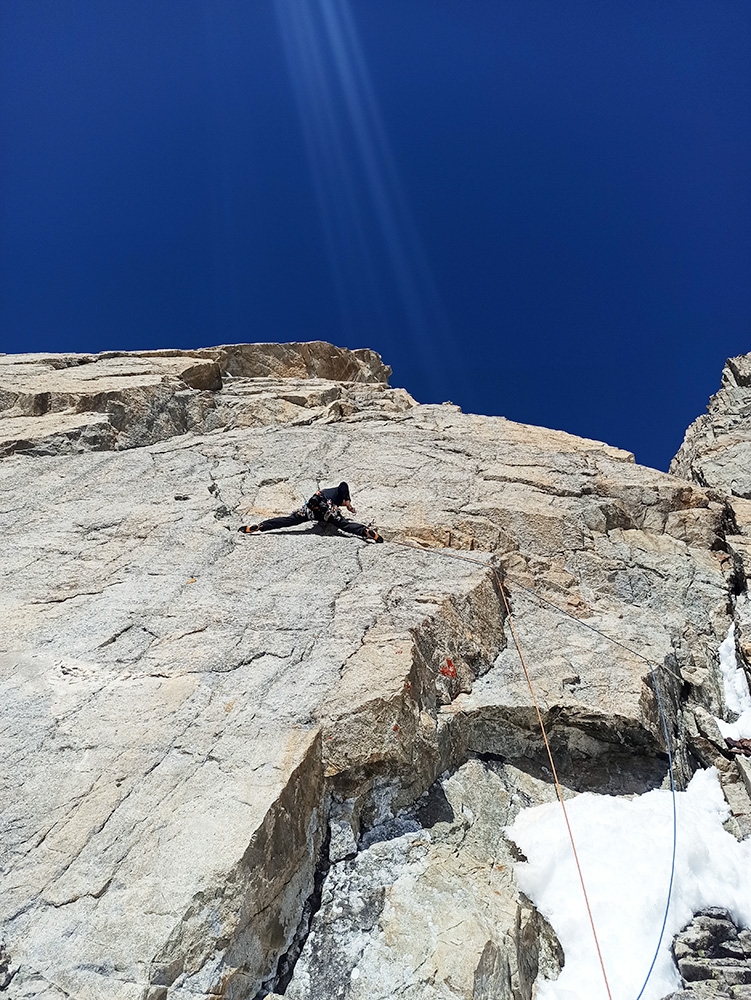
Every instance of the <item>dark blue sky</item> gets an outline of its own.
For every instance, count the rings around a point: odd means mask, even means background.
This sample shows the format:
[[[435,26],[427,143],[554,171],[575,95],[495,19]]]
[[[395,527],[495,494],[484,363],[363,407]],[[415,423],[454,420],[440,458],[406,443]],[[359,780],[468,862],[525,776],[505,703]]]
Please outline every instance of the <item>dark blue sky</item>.
[[[71,351],[189,347],[247,340],[319,339],[377,349],[394,368],[394,380],[424,402],[451,399],[469,411],[498,414],[606,440],[635,452],[638,460],[665,469],[686,428],[716,388],[724,358],[751,350],[751,4],[743,0],[298,0],[2,0],[0,21],[0,351]]]

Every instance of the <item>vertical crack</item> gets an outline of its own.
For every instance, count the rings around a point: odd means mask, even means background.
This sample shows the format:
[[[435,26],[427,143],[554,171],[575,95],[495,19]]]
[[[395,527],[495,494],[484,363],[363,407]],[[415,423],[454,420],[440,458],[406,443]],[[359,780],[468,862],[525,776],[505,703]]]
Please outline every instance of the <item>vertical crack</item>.
[[[331,836],[330,823],[326,823],[326,833],[320,849],[314,873],[314,887],[304,904],[300,920],[289,948],[279,957],[273,974],[263,982],[253,1000],[263,1000],[270,994],[283,995],[292,979],[296,965],[310,933],[312,921],[321,906],[324,883],[331,866],[329,851]]]

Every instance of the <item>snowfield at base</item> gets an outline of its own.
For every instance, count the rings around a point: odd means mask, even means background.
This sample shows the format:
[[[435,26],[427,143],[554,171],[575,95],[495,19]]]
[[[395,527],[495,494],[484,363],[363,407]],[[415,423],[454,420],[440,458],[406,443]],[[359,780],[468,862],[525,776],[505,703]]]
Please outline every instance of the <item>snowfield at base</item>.
[[[673,836],[673,809],[671,791],[655,790],[630,799],[584,793],[566,803],[613,1000],[637,1000],[659,940],[669,886]],[[677,856],[672,898],[662,945],[642,1000],[659,1000],[682,985],[670,951],[672,940],[698,910],[712,905],[726,908],[740,927],[751,927],[751,838],[741,843],[721,827],[730,812],[722,794],[715,768],[696,773],[685,792],[677,793]],[[528,859],[515,867],[519,885],[553,926],[565,953],[565,966],[557,981],[541,981],[536,1000],[608,1000],[560,803],[556,802],[523,810],[507,833]]]
[[[716,720],[723,737],[732,739],[751,738],[751,697],[745,673],[737,664],[735,646],[734,626],[732,624],[726,637],[719,648],[720,666],[722,675],[725,701],[728,709],[739,716],[734,723],[725,722],[718,718]]]

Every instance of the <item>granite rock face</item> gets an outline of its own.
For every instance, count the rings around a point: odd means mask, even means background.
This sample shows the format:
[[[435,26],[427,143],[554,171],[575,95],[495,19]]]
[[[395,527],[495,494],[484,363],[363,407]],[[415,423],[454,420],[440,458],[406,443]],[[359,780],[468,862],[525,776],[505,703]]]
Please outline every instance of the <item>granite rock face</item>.
[[[736,563],[740,589],[751,574],[751,353],[728,360],[722,373],[722,388],[710,400],[707,413],[701,416],[688,428],[682,445],[671,465],[671,472],[713,489],[723,495],[729,514],[726,532],[727,550]],[[739,600],[736,609],[738,628],[738,644],[746,664],[751,663],[751,604],[746,600]]]
[[[554,795],[532,703],[513,643],[498,580],[502,580],[566,790],[630,794],[662,784],[667,770],[650,660],[665,704],[680,784],[698,767],[719,761],[738,836],[751,812],[738,762],[728,759],[711,716],[725,714],[717,649],[736,615],[739,655],[749,657],[740,501],[727,492],[637,466],[629,454],[601,443],[442,406],[420,406],[403,390],[388,387],[389,370],[373,352],[306,345],[248,345],[142,354],[0,357],[0,514],[6,546],[0,569],[3,787],[0,791],[0,985],[10,997],[140,1000],[322,996],[532,1000],[537,973],[553,976],[563,960],[551,929],[516,889],[513,849],[501,832],[520,808]],[[360,520],[376,519],[388,542],[377,546],[314,527],[250,536],[237,535],[237,525],[296,508],[316,487],[348,480]]]
[[[751,501],[751,354],[728,359],[722,373],[722,388],[710,399],[706,414],[702,415],[688,428],[683,443],[671,465],[671,472],[709,487],[714,487]]]
[[[49,454],[131,448],[152,444],[189,430],[209,431],[233,425],[309,422],[326,419],[357,409],[358,385],[380,386],[384,393],[375,396],[386,407],[404,407],[407,394],[387,390],[390,370],[372,350],[349,351],[318,342],[303,344],[261,344],[233,345],[192,351],[110,352],[97,355],[0,355],[0,456],[18,452]],[[286,392],[277,392],[277,379],[284,380]],[[240,380],[235,393],[233,380]]]
[[[673,953],[687,989],[671,995],[670,1000],[699,1000],[703,997],[732,998],[739,1000],[751,997],[751,930],[740,930],[733,922],[728,912],[720,908],[708,908],[697,913],[689,924],[674,940]]]

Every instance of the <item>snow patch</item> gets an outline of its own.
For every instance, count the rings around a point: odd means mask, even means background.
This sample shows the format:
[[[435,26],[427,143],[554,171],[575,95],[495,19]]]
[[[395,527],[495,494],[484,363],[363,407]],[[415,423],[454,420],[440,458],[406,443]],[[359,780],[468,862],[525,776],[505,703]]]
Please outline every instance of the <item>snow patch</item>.
[[[646,976],[660,935],[669,885],[673,835],[673,805],[670,791],[657,790],[629,799],[584,793],[566,803],[613,999],[636,998]],[[670,949],[673,937],[689,922],[696,911],[709,906],[726,907],[739,927],[751,927],[751,839],[740,843],[721,826],[729,814],[715,768],[696,773],[685,792],[676,794],[677,822],[677,856],[672,898],[660,951],[642,1000],[658,1000],[682,985]],[[552,925],[565,952],[565,967],[557,981],[542,980],[536,1000],[606,1000],[606,992],[560,803],[556,802],[523,810],[507,832],[528,859],[515,867],[518,884]]]
[[[751,695],[744,670],[737,664],[735,648],[734,625],[731,625],[725,639],[719,647],[719,655],[725,701],[728,709],[739,717],[733,724],[716,718],[718,726],[723,737],[732,739],[751,738]]]

